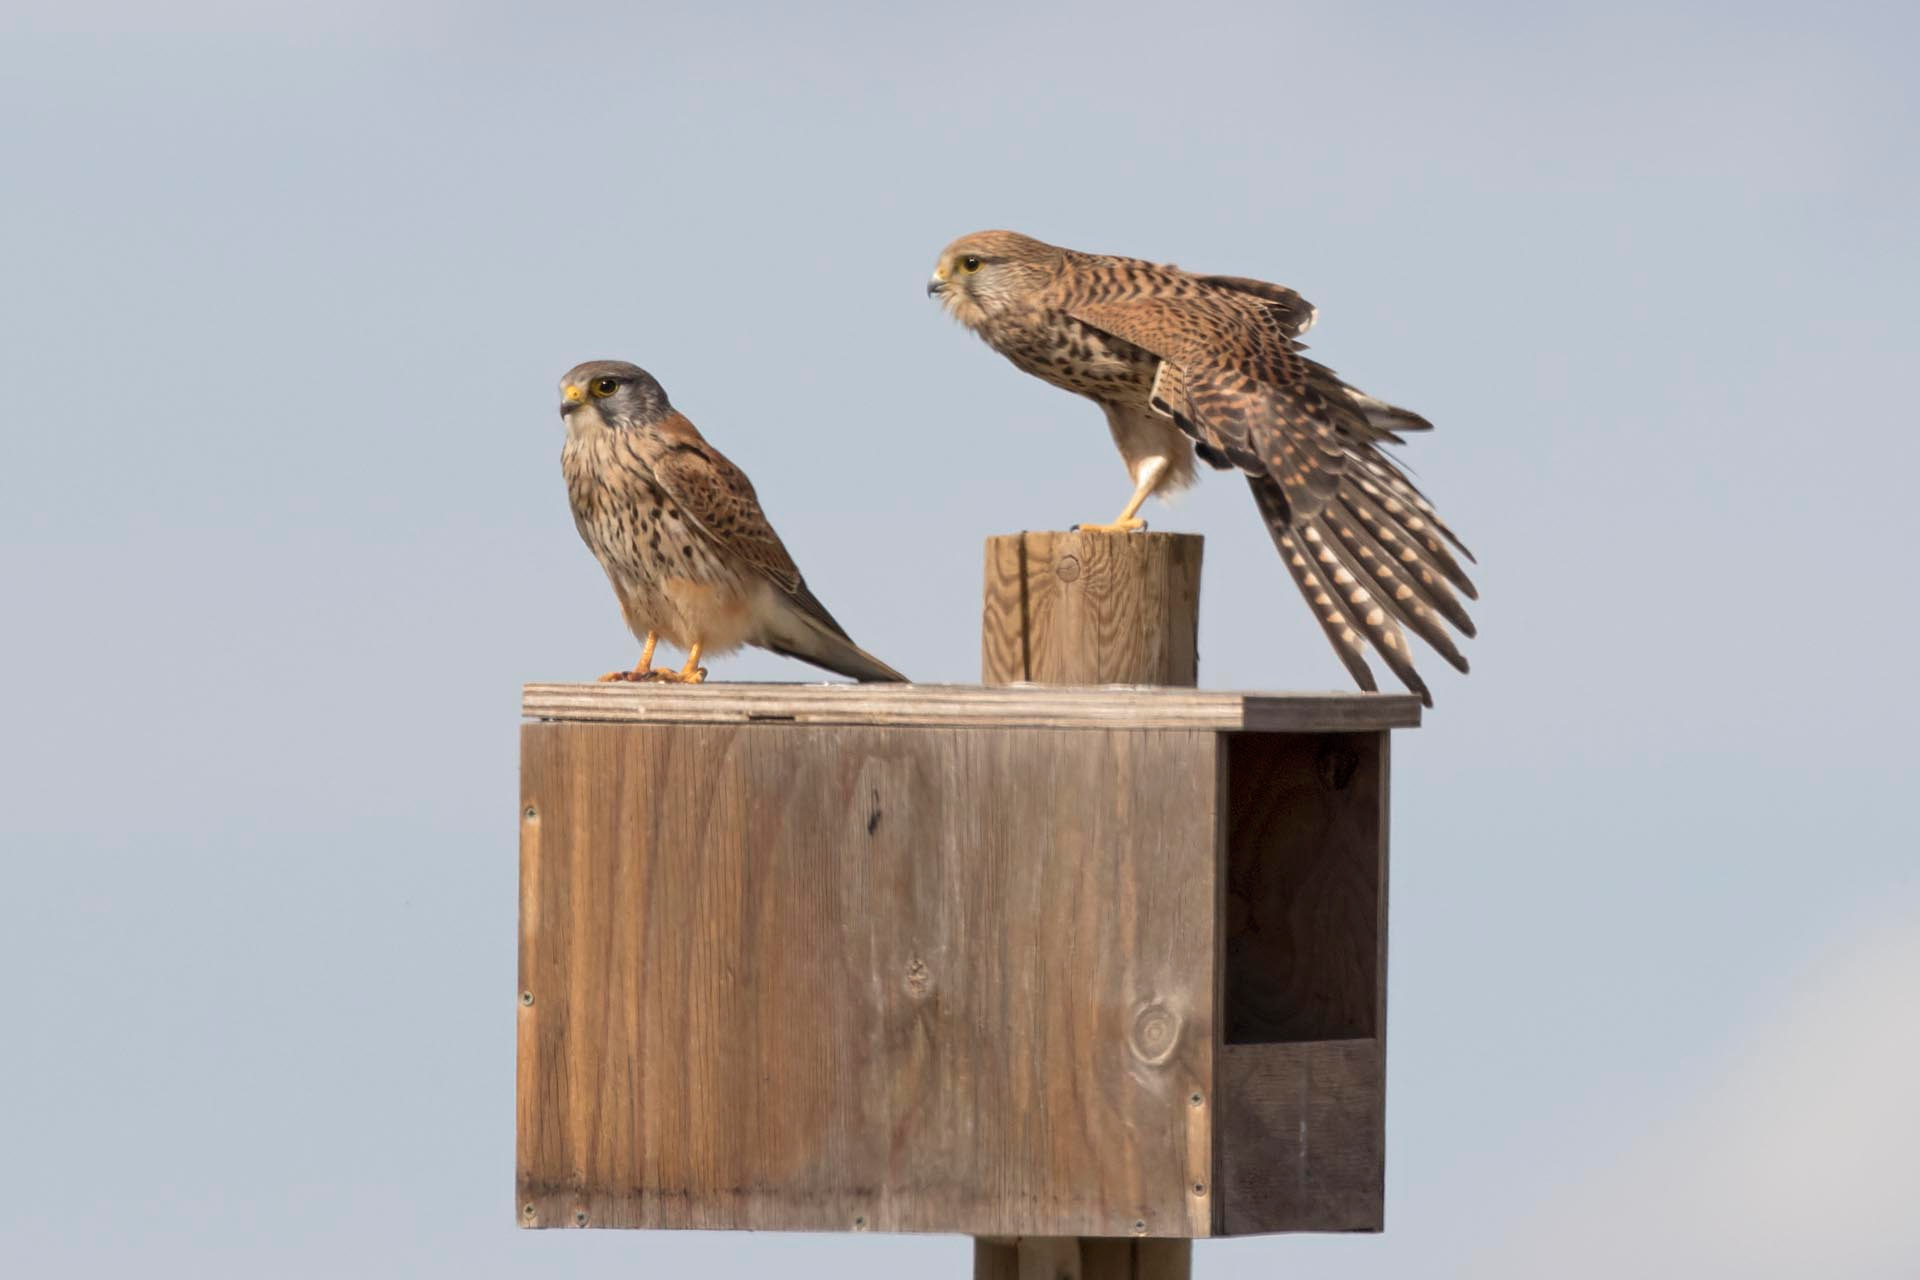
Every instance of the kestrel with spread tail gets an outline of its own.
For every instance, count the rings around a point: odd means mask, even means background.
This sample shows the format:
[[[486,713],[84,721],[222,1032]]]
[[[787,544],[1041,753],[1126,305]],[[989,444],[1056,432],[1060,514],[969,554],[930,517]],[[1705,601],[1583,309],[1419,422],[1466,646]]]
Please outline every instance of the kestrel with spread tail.
[[[808,588],[790,555],[763,513],[752,485],[669,401],[658,381],[637,366],[616,360],[579,364],[561,380],[561,413],[567,429],[561,464],[578,531],[609,577],[628,625],[644,646],[637,667],[604,675],[601,680],[700,682],[707,676],[700,659],[751,644],[863,681],[905,681],[905,677],[858,647]],[[678,671],[650,666],[660,638],[687,652],[686,664]]]
[[[1019,369],[1098,403],[1135,484],[1132,494],[1114,522],[1078,527],[1116,532],[1145,528],[1137,513],[1148,496],[1184,488],[1195,479],[1194,459],[1243,472],[1280,554],[1345,666],[1362,689],[1374,690],[1368,648],[1430,706],[1431,694],[1413,666],[1403,625],[1462,672],[1469,668],[1447,627],[1471,637],[1475,629],[1458,596],[1478,597],[1456,556],[1474,559],[1381,447],[1431,426],[1424,418],[1366,395],[1300,352],[1317,311],[1291,289],[1242,277],[1193,274],[1171,266],[1059,248],[1013,232],[987,231],[957,239],[941,253],[927,292]]]

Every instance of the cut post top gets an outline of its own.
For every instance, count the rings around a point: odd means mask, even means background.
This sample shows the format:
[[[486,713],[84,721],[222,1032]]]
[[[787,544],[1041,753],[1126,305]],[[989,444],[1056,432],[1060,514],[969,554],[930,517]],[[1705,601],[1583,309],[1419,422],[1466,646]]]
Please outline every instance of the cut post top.
[[[982,679],[988,685],[1028,682],[1061,685],[1116,683],[1192,687],[1198,683],[1198,614],[1203,538],[1188,534],[1113,533],[1077,531],[1032,531],[992,537],[986,542],[982,643]]]

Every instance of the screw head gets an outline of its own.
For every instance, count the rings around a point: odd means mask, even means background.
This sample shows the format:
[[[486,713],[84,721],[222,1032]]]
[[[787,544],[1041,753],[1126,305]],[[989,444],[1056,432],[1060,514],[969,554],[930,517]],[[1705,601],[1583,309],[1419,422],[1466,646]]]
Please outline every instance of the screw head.
[[[537,1210],[535,1203],[529,1202],[522,1206],[522,1215],[530,1219],[536,1215]]]
[[[525,808],[523,813],[523,817],[528,820],[532,820],[536,818],[537,814],[534,806],[530,805]]]
[[[1196,1091],[1191,1093],[1188,1100],[1191,1106],[1198,1107],[1204,1105],[1204,1097],[1201,1092]]]
[[[520,1003],[524,1006],[531,1007],[535,1002],[535,998],[533,994],[530,990],[523,990],[520,994]]]
[[[574,1218],[576,1225],[581,1226],[585,1226],[588,1221],[588,1213],[583,1209],[575,1211]]]

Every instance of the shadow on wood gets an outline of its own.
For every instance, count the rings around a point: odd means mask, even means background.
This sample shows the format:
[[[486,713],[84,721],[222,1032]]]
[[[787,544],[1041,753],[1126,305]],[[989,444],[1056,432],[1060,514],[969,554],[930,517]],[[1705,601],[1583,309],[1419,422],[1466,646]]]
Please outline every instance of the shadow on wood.
[[[1156,1239],[1106,1239],[1053,1237],[1012,1240],[976,1240],[973,1269],[974,1280],[1189,1280],[1191,1273],[1191,1247],[1188,1241]]]

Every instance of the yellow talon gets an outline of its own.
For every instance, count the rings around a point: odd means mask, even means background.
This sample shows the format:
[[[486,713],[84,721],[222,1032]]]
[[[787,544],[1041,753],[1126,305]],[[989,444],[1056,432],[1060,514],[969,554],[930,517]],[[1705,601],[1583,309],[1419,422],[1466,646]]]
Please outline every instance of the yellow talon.
[[[1080,524],[1073,526],[1074,531],[1112,533],[1123,533],[1143,531],[1147,528],[1146,522],[1136,514],[1146,500],[1157,488],[1165,476],[1169,465],[1165,458],[1152,458],[1143,463],[1138,474],[1136,489],[1113,522]]]
[[[630,671],[615,671],[600,676],[597,682],[603,683],[614,682],[646,682],[670,673],[651,668],[651,661],[657,642],[657,634],[649,631],[643,645],[643,651],[635,668]]]
[[[637,683],[660,682],[696,684],[704,682],[708,674],[705,668],[697,666],[702,647],[696,643],[691,649],[685,665],[679,670],[651,667],[650,663],[656,646],[657,636],[653,633],[648,633],[640,660],[634,670],[610,672],[599,677],[597,682],[632,682]]]

